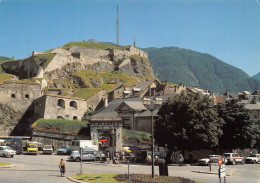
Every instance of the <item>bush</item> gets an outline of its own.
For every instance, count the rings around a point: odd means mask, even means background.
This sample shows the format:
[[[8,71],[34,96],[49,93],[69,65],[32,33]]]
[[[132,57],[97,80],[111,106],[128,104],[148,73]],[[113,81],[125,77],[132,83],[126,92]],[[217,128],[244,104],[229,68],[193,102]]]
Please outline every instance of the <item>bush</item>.
[[[140,141],[138,142],[145,141],[151,141],[151,137],[150,139],[151,134],[146,132],[136,131],[131,130],[123,129],[122,133],[123,139],[127,140]]]
[[[155,176],[154,179],[148,174],[131,174],[130,177],[131,182],[136,183],[195,183],[195,181],[185,178],[180,177],[162,176]],[[118,181],[127,181],[128,179],[128,174],[120,174],[113,177]]]
[[[34,123],[33,122],[32,128],[36,129],[52,131],[64,133],[70,133],[75,134],[79,132],[81,128],[86,127],[88,123],[76,120],[72,120],[54,119],[39,119],[39,120]]]

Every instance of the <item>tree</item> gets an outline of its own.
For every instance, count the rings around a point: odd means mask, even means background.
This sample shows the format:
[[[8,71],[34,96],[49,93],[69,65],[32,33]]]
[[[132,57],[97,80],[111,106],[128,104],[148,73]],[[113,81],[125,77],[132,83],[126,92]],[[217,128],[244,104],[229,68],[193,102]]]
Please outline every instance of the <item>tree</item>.
[[[255,118],[252,115],[249,110],[245,108],[243,104],[239,104],[237,100],[230,100],[226,102],[225,106],[221,105],[217,107],[219,115],[226,122],[223,126],[223,134],[220,139],[220,146],[224,148],[226,148],[230,150],[238,148],[242,149],[245,148],[252,148],[256,146],[260,139],[260,128],[259,124]]]
[[[223,124],[223,120],[218,117],[217,109],[213,107],[213,103],[208,96],[202,96],[198,94],[191,92],[184,93],[184,91],[181,95],[168,99],[167,102],[162,105],[158,113],[159,117],[156,121],[156,129],[155,133],[156,141],[161,145],[168,144],[169,149],[173,149],[176,145],[178,149],[185,150],[193,150],[203,148],[213,148],[217,146],[219,137],[223,134],[221,128]]]

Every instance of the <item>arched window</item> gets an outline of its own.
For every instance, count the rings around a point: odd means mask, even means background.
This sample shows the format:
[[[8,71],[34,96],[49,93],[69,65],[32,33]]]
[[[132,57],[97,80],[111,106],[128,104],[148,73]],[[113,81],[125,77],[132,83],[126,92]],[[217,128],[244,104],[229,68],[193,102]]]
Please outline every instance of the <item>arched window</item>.
[[[65,119],[61,116],[57,116],[57,119]]]
[[[73,116],[73,120],[78,120],[77,116]]]
[[[59,106],[63,108],[65,108],[65,101],[63,99],[59,99],[57,103],[57,106]]]
[[[27,99],[29,99],[29,94],[26,94],[25,97]]]
[[[11,98],[16,98],[15,94],[11,94]]]
[[[72,107],[76,109],[77,109],[77,103],[75,101],[71,101],[70,103],[70,107]]]

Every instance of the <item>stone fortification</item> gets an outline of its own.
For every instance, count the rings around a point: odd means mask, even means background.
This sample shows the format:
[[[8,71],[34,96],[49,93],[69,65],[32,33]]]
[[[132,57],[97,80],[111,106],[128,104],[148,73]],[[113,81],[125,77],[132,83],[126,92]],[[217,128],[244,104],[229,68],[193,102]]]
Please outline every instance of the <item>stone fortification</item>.
[[[148,53],[147,53],[132,46],[130,47],[125,50],[110,49],[110,53],[109,54],[115,57],[129,57],[133,55],[139,55],[137,56],[148,58]]]
[[[50,119],[55,119],[60,118],[58,119],[73,120],[81,120],[84,114],[87,110],[86,100],[78,98],[61,96],[57,95],[45,95],[41,97],[34,103],[34,112],[39,118]]]
[[[86,103],[87,105],[86,107],[87,109],[92,108],[94,111],[96,108],[99,104],[99,103],[103,101],[103,100],[106,96],[106,91],[104,90],[99,91],[97,94],[96,94],[88,99],[86,99]]]
[[[41,143],[44,145],[54,145],[55,150],[56,150],[63,145],[70,145],[70,141],[73,140],[77,139],[84,140],[89,140],[90,138],[89,136],[73,134],[66,134],[53,132],[40,130],[35,130],[35,128],[32,132],[32,141],[36,141]]]
[[[32,103],[34,100],[38,98],[42,95],[41,84],[30,84],[26,83],[10,82],[5,82],[2,84],[0,84],[0,103],[2,104],[6,104],[13,107],[13,108],[18,109],[21,111],[25,111]]]
[[[71,53],[78,52],[82,55],[86,56],[84,57],[95,58],[102,58],[106,60],[109,60],[109,53],[111,53],[107,50],[99,49],[91,48],[87,48],[76,46],[72,46],[69,50]]]

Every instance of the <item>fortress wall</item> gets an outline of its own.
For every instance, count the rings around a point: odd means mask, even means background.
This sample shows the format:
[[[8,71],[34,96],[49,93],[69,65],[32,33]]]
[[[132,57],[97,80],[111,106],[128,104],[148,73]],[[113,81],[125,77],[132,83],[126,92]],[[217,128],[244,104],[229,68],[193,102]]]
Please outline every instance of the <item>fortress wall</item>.
[[[90,98],[86,100],[87,105],[86,108],[88,109],[90,106],[94,111],[95,109],[98,105],[102,99],[103,98],[106,96],[106,91],[104,90],[99,91],[97,94],[96,94]]]
[[[73,62],[73,57],[71,56],[65,56],[67,55],[63,56],[65,55],[56,54],[52,60],[49,64],[45,69],[44,71],[47,72],[53,71],[53,70],[61,68],[67,64]]]
[[[85,48],[77,46],[73,46],[68,50],[72,53],[73,52],[79,52],[84,55],[86,55],[91,58],[93,58],[108,57],[109,55],[109,51],[107,50],[99,49]]]
[[[113,49],[110,50],[110,54],[115,56],[118,57],[125,57],[123,56],[129,57],[133,55],[139,55],[140,57],[144,57],[148,58],[148,53],[147,53],[132,46],[131,47],[125,50],[121,50]]]
[[[12,106],[17,109],[23,110],[25,111],[31,104],[34,100],[38,98],[42,95],[41,90],[41,85],[39,84],[30,84],[24,83],[10,82],[6,82],[2,84],[0,84],[0,102],[3,104],[7,104]]]
[[[67,50],[61,48],[57,48],[52,51],[50,52],[53,53],[58,54],[66,56],[71,56],[71,52]]]
[[[39,105],[35,107],[40,109],[35,109],[38,110],[44,110],[44,116],[42,116],[46,119],[57,119],[58,115],[59,116],[67,120],[73,120],[73,117],[75,117],[79,120],[81,120],[81,119],[86,111],[87,111],[86,104],[86,100],[82,99],[70,98],[69,97],[46,95],[46,101],[42,100],[42,102],[45,102],[45,104],[39,103]],[[70,104],[72,101],[76,103],[77,107],[71,107]],[[58,101],[59,99],[61,103],[61,106],[58,105]],[[43,105],[44,107],[44,108],[42,107]]]

